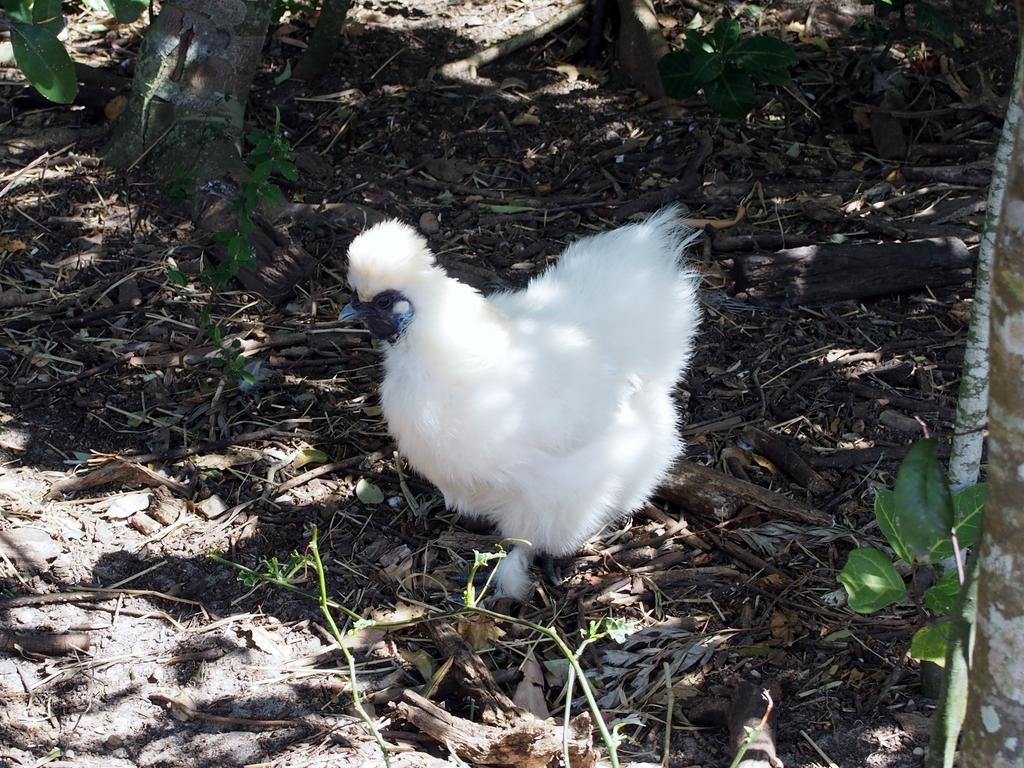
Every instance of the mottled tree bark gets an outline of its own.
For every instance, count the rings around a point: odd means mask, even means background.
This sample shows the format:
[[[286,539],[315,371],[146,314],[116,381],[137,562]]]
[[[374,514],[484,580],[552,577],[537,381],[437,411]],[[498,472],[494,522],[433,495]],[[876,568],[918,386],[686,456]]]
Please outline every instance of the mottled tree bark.
[[[242,138],[246,103],[260,61],[272,11],[272,0],[165,0],[160,15],[151,23],[138,61],[129,104],[116,126],[106,160],[118,168],[133,167],[145,159],[149,171],[165,189],[177,180],[188,179],[194,188],[192,217],[198,227],[212,233],[237,227],[236,201],[240,195]],[[272,300],[282,298],[313,270],[313,258],[283,232],[276,230],[261,214],[254,216],[253,243],[256,265],[239,273],[239,280],[250,290]],[[223,246],[213,252],[224,258]]]
[[[148,29],[139,59],[127,108],[118,123],[106,157],[114,166],[125,167],[138,162],[144,152],[163,180],[195,172],[208,177],[238,166],[237,144],[242,133],[246,100],[259,64],[272,10],[272,0],[169,0]]]
[[[994,161],[984,229],[979,251],[974,302],[966,347],[949,469],[949,481],[955,493],[978,482],[989,400],[989,328],[991,320],[991,268],[1009,168],[1022,111],[1020,101],[1011,98]],[[977,604],[977,557],[973,556],[969,563],[950,637],[942,689],[933,722],[931,738],[925,763],[926,768],[952,768],[956,747],[966,710],[969,672]],[[1013,93],[1019,93],[1024,85],[1024,57],[1018,56]]]
[[[993,173],[988,195],[985,225],[979,249],[973,310],[967,340],[959,396],[956,424],[949,465],[949,481],[955,492],[977,483],[981,461],[984,429],[987,421],[989,367],[988,358],[990,314],[990,292],[992,259],[1009,165],[1022,109],[1017,100],[1011,98],[1004,122],[1001,137],[993,163]],[[1024,69],[1024,57],[1018,56],[1015,78],[1014,92],[1020,91]]]
[[[966,768],[1019,768],[1024,765],[1024,376],[1024,137],[1019,124],[997,233],[992,276],[992,296],[989,463],[989,490],[981,545],[975,646],[970,672],[968,705],[962,749]],[[1024,94],[1019,87],[1010,95],[1020,108]],[[1024,15],[1024,0],[1018,0],[1019,21]]]

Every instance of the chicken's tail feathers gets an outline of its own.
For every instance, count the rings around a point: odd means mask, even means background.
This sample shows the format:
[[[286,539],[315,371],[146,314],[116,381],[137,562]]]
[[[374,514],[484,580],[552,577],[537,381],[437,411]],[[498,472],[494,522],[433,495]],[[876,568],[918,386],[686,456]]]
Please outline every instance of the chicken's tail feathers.
[[[636,226],[650,231],[654,238],[664,243],[664,251],[672,256],[674,263],[685,266],[685,256],[689,249],[701,239],[703,232],[686,223],[684,217],[687,212],[680,204],[671,204],[660,209],[641,222]]]

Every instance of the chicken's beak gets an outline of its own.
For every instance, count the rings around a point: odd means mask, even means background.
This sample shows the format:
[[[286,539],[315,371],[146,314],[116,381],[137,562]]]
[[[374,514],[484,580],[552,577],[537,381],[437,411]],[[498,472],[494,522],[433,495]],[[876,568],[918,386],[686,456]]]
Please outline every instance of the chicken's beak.
[[[338,316],[339,321],[349,321],[361,319],[365,317],[365,310],[357,306],[353,303],[348,303],[342,310]]]

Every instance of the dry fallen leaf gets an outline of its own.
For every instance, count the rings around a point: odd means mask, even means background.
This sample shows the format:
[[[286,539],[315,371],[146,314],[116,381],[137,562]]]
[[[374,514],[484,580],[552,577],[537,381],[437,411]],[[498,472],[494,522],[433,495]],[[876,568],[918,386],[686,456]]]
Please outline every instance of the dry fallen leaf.
[[[544,676],[542,668],[531,651],[521,667],[523,678],[517,686],[513,696],[514,703],[541,719],[547,719],[550,714],[544,696]]]
[[[475,651],[479,651],[491,648],[505,633],[495,623],[492,619],[484,616],[474,615],[459,621],[457,627],[458,634],[469,643]]]

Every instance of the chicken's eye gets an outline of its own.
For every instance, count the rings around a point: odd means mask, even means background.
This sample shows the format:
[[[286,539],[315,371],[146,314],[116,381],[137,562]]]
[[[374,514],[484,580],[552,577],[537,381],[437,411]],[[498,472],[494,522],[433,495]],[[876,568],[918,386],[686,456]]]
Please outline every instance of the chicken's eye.
[[[393,302],[392,297],[385,294],[377,296],[374,301],[375,306],[380,309],[385,310],[390,308]]]

